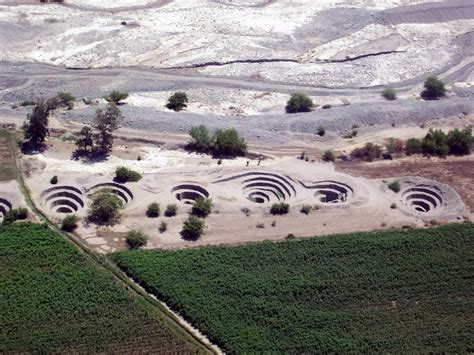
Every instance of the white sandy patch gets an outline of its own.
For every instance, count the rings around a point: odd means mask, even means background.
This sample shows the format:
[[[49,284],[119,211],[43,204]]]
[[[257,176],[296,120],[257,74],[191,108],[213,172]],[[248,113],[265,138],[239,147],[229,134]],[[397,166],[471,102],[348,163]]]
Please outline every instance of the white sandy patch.
[[[149,4],[157,1],[153,0],[69,0],[68,2],[72,4],[84,6],[88,6],[100,8],[113,8],[124,7],[141,6]]]

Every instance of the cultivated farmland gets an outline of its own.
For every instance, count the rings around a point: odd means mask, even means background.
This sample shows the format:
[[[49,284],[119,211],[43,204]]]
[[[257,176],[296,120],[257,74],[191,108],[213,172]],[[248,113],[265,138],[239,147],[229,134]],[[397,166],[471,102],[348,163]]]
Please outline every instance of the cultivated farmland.
[[[275,243],[266,242],[236,247],[213,247],[172,251],[131,251],[114,254],[112,258],[122,269],[198,327],[227,352],[237,353],[269,351],[283,353],[346,353],[350,352],[365,353],[381,352],[386,353],[465,353],[473,350],[472,284],[474,224],[455,224],[431,229],[390,231],[323,237]]]
[[[180,353],[203,352],[204,350],[181,330],[171,325],[157,309],[146,301],[133,294],[114,280],[111,273],[94,265],[92,261],[46,226],[27,223],[0,228],[0,325],[0,353],[92,353],[96,352],[115,353]]]

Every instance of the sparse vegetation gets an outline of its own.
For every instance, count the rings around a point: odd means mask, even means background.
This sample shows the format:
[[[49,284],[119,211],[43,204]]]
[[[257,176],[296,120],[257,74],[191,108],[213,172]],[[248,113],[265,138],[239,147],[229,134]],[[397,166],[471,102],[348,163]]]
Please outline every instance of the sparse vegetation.
[[[61,229],[64,231],[69,232],[73,232],[78,227],[77,222],[78,224],[79,218],[75,215],[68,215],[62,220]]]
[[[119,266],[146,289],[165,300],[167,304],[206,334],[227,353],[237,354],[252,353],[424,353],[463,353],[471,351],[472,345],[468,319],[472,309],[472,287],[468,281],[472,274],[472,248],[474,224],[468,223],[426,229],[390,230],[283,241],[277,243],[263,242],[231,247],[221,246],[170,251],[160,250],[116,253],[110,256]],[[290,234],[286,239],[294,239]]]
[[[270,213],[273,215],[283,215],[289,213],[289,204],[282,202],[278,203],[273,203],[270,209]]]
[[[241,208],[241,212],[242,212],[248,217],[250,216],[251,212],[252,211],[248,208],[246,207],[242,207],[244,208]]]
[[[120,216],[120,209],[124,206],[121,200],[107,189],[96,191],[96,193],[92,196],[92,203],[90,209],[88,213],[88,218],[90,221],[100,225],[113,225],[119,220]]]
[[[168,99],[168,103],[166,104],[166,108],[176,111],[180,111],[187,107],[188,99],[188,97],[186,93],[182,92],[176,92]]]
[[[206,218],[211,212],[213,204],[211,199],[200,197],[196,199],[197,200],[193,203],[192,210],[192,214],[195,216]]]
[[[423,98],[428,99],[438,99],[444,96],[445,96],[446,90],[443,82],[436,77],[435,76],[431,76],[425,81],[424,86],[425,90],[421,94]]]
[[[328,104],[324,104],[322,107],[322,109],[328,109],[332,108],[332,105]]]
[[[183,239],[188,240],[196,240],[200,238],[204,233],[205,224],[203,220],[195,216],[191,216],[183,223],[183,227],[180,233]]]
[[[61,91],[63,92],[58,92],[56,96],[59,108],[60,107],[66,107],[69,109],[73,109],[74,103],[74,101],[77,99],[69,92],[65,92]]]
[[[23,220],[27,219],[28,215],[28,210],[25,208],[15,208],[15,209],[8,210],[4,216],[2,224],[4,225],[8,225],[13,223],[19,220]]]
[[[310,112],[314,106],[313,102],[309,97],[304,94],[300,93],[295,93],[291,95],[291,97],[287,103],[286,107],[286,111],[287,113]]]
[[[312,209],[311,205],[303,205],[300,210],[300,212],[304,214],[309,215]]]
[[[324,127],[323,126],[319,126],[317,130],[317,134],[322,137],[325,136],[326,131]]]
[[[105,113],[102,109],[97,109],[96,114],[94,121],[94,127],[98,132],[96,139],[96,145],[97,151],[101,154],[105,154],[109,153],[112,149],[113,145],[113,132],[118,129],[120,120],[122,119],[122,114],[120,110],[115,103],[108,103]]]
[[[335,153],[331,150],[326,150],[323,154],[322,159],[327,162],[335,162],[336,158],[336,157]]]
[[[156,202],[154,202],[148,205],[146,213],[147,217],[151,218],[155,218],[159,217],[160,213],[160,204]]]
[[[165,211],[165,217],[171,217],[176,216],[177,212],[177,205],[175,204],[168,204]]]
[[[144,233],[140,231],[132,230],[127,233],[125,240],[126,244],[129,249],[138,249],[146,245],[148,238]]]
[[[351,156],[356,159],[360,159],[370,161],[372,161],[381,157],[382,150],[380,146],[379,145],[368,142],[363,147],[354,149],[351,153]]]
[[[120,166],[116,168],[115,175],[115,179],[116,181],[121,183],[132,182],[137,182],[142,179],[142,175],[135,171],[123,166]]]
[[[392,209],[396,209],[397,207],[396,203],[392,203],[390,207]]]
[[[385,146],[388,154],[392,155],[395,154],[401,154],[403,151],[403,146],[404,148],[403,142],[401,139],[393,138],[388,138]]]
[[[113,90],[109,95],[105,96],[104,97],[105,100],[110,103],[117,105],[119,105],[121,102],[129,97],[129,94],[124,92],[116,91],[118,90]]]
[[[80,131],[79,136],[76,140],[75,144],[76,144],[78,150],[81,151],[88,153],[89,152],[89,148],[92,149],[94,148],[93,134],[93,130],[92,127],[88,126],[83,126]]]
[[[159,231],[162,235],[162,233],[166,232],[167,228],[167,226],[168,226],[166,222],[162,221],[160,224],[159,229]]]
[[[388,87],[384,89],[382,93],[382,97],[383,97],[387,100],[392,101],[397,99],[397,95],[395,90],[393,88],[389,87]]]
[[[399,180],[395,180],[388,184],[388,188],[394,192],[396,193],[400,192],[401,188],[401,185]]]
[[[256,224],[256,228],[260,229],[264,229],[265,228],[265,224],[261,222],[259,222]]]

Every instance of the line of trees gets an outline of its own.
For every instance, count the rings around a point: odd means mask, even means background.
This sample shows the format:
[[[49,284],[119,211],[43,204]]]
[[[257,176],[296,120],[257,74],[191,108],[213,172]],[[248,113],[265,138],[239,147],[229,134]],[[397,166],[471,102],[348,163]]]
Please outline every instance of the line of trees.
[[[206,126],[202,125],[198,126],[194,127],[190,130],[190,135],[192,139],[188,144],[188,148],[200,152],[211,153],[217,156],[233,157],[245,155],[247,150],[247,144],[243,138],[239,136],[238,132],[234,129],[218,129],[212,136]]]

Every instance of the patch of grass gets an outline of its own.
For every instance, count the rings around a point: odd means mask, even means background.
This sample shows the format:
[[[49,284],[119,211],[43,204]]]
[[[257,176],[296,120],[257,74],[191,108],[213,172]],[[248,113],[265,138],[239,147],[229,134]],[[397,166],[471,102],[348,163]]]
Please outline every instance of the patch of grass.
[[[0,275],[1,280],[0,295],[0,353],[127,353],[168,352],[180,353],[200,350],[192,345],[180,330],[169,325],[163,318],[163,314],[142,298],[135,295],[116,282],[114,277],[110,271],[98,267],[69,243],[46,226],[29,223],[22,223],[0,228]]]
[[[472,311],[474,304],[472,297],[472,260],[474,256],[474,224],[451,224],[437,228],[360,233],[277,242],[265,242],[233,247],[215,247],[195,248],[172,251],[148,251],[120,252],[111,256],[118,266],[194,324],[228,353],[464,353],[472,350]]]

